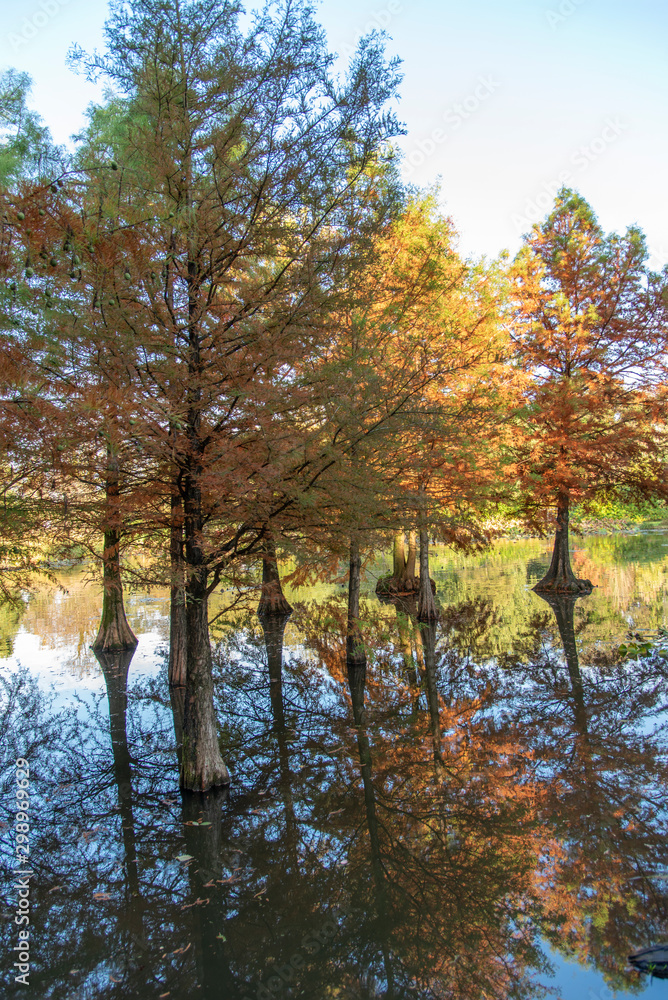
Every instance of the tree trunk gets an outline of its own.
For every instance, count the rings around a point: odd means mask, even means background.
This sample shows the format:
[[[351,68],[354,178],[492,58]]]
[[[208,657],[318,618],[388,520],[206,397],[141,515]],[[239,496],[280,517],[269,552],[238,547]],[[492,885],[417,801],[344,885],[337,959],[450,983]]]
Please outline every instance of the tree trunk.
[[[169,687],[170,701],[172,712],[177,758],[180,771],[182,761],[183,725],[185,710],[185,686],[180,687],[179,686]]]
[[[567,493],[561,493],[558,498],[557,507],[557,524],[553,552],[550,566],[547,573],[533,588],[536,592],[559,593],[591,593],[593,584],[588,580],[578,580],[573,573],[570,562],[569,547],[569,497]]]
[[[107,457],[106,484],[106,514],[104,536],[103,569],[103,609],[98,633],[92,647],[96,652],[110,652],[135,649],[138,641],[127,621],[124,608],[122,580],[120,566],[121,515],[120,508],[120,469],[118,459],[109,449]]]
[[[412,529],[409,533],[408,555],[406,560],[406,564],[403,577],[409,585],[409,589],[413,589],[413,584],[416,574],[416,561],[417,557],[416,542],[416,532]]]
[[[191,258],[188,263],[188,303],[189,317],[187,451],[184,469],[182,493],[184,509],[186,611],[186,682],[180,779],[181,789],[202,792],[229,784],[229,774],[220,752],[213,695],[212,662],[208,618],[208,575],[204,547],[204,522],[201,484],[204,447],[202,436],[202,372],[201,340],[196,320],[197,306],[195,291],[198,265]]]
[[[376,587],[376,593],[382,596],[391,596],[410,594],[417,591],[418,583],[415,575],[416,561],[416,535],[414,531],[409,532],[408,556],[406,555],[405,536],[403,529],[395,532],[393,540],[393,572],[391,576],[384,577],[379,580]]]
[[[213,696],[212,664],[208,618],[207,572],[202,544],[203,523],[201,493],[198,482],[198,474],[201,470],[196,467],[189,470],[185,482],[184,499],[187,579],[186,584],[186,608],[187,664],[180,782],[182,789],[201,792],[229,784],[229,774],[220,753]]]
[[[352,536],[350,544],[349,582],[348,603],[346,650],[346,661],[348,666],[366,666],[366,657],[362,636],[359,625],[361,573],[361,559],[358,539]]]
[[[206,589],[206,574],[203,569],[198,573],[193,573],[187,588],[186,616],[187,624],[187,664],[181,768],[181,787],[186,790],[204,792],[215,787],[229,785],[229,774],[220,753],[213,697],[212,663],[208,623],[208,603]]]
[[[175,687],[185,688],[186,682],[186,615],[185,582],[183,559],[183,511],[181,497],[175,487],[171,499],[170,544],[171,593],[170,598],[170,635],[168,679],[170,688]]]
[[[418,621],[423,622],[432,622],[437,621],[438,617],[429,571],[429,537],[427,528],[421,528],[420,533],[420,576],[418,610]]]
[[[283,594],[277,563],[277,559],[274,540],[268,527],[263,544],[262,561],[263,565],[261,598],[258,606],[257,613],[259,617],[275,615],[283,616],[291,614],[293,610]]]
[[[406,564],[404,534],[403,528],[395,532],[393,542],[393,578],[398,580],[403,578],[405,572]]]

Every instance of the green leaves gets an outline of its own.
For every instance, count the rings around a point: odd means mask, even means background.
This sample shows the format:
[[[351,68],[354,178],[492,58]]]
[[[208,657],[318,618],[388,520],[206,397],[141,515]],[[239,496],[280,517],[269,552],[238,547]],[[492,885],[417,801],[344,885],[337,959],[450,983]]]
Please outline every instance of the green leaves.
[[[623,660],[646,658],[654,653],[665,659],[668,659],[668,630],[660,626],[655,634],[645,634],[638,632],[631,634],[628,642],[620,644],[617,651]]]

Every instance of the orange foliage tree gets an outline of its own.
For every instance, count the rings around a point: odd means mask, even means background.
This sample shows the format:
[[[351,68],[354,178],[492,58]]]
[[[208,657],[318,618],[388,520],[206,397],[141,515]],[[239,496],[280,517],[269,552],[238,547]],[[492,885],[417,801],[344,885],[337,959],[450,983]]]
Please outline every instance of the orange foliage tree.
[[[543,223],[534,227],[512,265],[509,312],[509,325],[516,350],[517,363],[526,378],[522,408],[518,413],[518,441],[514,451],[513,472],[524,493],[526,511],[556,506],[556,533],[551,566],[535,589],[547,591],[580,592],[591,589],[589,581],[577,580],[570,567],[568,540],[570,504],[602,494],[644,497],[667,493],[661,441],[659,385],[668,336],[667,274],[651,274],[646,267],[647,253],[643,234],[633,226],[623,235],[605,235],[588,203],[572,190],[560,190],[553,211]]]

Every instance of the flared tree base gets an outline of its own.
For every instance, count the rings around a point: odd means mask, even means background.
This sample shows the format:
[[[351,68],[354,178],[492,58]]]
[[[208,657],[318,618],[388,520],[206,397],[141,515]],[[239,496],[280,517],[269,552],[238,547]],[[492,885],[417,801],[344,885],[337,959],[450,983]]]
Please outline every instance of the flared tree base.
[[[110,653],[134,650],[138,644],[138,640],[127,622],[122,601],[113,606],[105,599],[102,618],[98,633],[91,648],[97,653]]]
[[[540,594],[556,594],[587,595],[592,593],[593,589],[593,584],[587,579],[577,579],[574,575],[568,576],[558,576],[547,574],[534,586],[533,590]]]
[[[356,640],[349,636],[346,645],[346,665],[348,669],[362,669],[366,668],[367,661],[366,652],[360,636]]]
[[[378,580],[376,587],[376,594],[380,596],[388,596],[393,597],[414,594],[419,594],[420,588],[420,580],[418,576],[397,578],[393,576],[388,576]],[[436,585],[434,580],[430,579],[432,594],[436,593]]]
[[[426,596],[426,600],[421,594],[418,604],[418,609],[417,618],[420,623],[427,624],[431,624],[436,623],[439,619],[439,613],[434,600],[433,590],[431,594]]]
[[[201,792],[207,792],[213,789],[229,787],[230,783],[230,777],[226,766],[221,758],[217,747],[208,753],[204,752],[195,756],[188,752],[187,742],[183,740],[180,773],[180,787],[182,791]]]
[[[561,494],[558,500],[555,538],[550,565],[546,575],[533,587],[534,591],[540,594],[559,594],[586,595],[591,593],[593,589],[591,581],[577,579],[572,571],[569,548],[569,498],[567,494]]]

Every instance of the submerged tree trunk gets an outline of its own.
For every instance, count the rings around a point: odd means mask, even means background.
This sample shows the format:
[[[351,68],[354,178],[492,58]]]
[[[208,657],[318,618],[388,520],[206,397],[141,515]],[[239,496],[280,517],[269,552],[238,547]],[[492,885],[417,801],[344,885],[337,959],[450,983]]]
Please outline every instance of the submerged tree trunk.
[[[359,625],[361,572],[361,558],[358,538],[353,536],[350,542],[349,579],[346,648],[346,661],[348,666],[366,666],[366,657],[362,635]]]
[[[181,768],[181,788],[201,792],[229,784],[229,774],[220,753],[213,697],[212,663],[208,622],[208,605],[205,570],[201,567],[199,572],[193,572],[186,590],[187,599],[186,608],[188,643]]]
[[[172,493],[171,504],[170,531],[170,558],[171,580],[170,607],[170,636],[168,677],[170,688],[177,687],[186,688],[186,614],[185,581],[183,558],[183,509],[181,497],[176,487]]]
[[[133,813],[133,783],[132,761],[127,736],[127,682],[129,667],[134,654],[134,649],[113,652],[95,651],[95,655],[102,670],[107,690],[114,776],[117,787],[126,872],[131,911],[127,914],[133,926],[134,932],[141,935],[141,908],[137,906],[140,894],[140,886],[136,842],[135,821]]]
[[[261,597],[257,611],[258,616],[283,615],[290,615],[293,610],[283,593],[278,569],[276,552],[273,537],[268,527],[263,543],[262,560],[263,564]]]
[[[299,858],[297,850],[299,835],[299,826],[295,814],[288,728],[286,722],[282,683],[284,631],[290,615],[269,615],[260,618],[264,634],[270,685],[270,695],[273,729],[278,744],[279,778],[277,786],[283,801],[285,820],[285,833],[283,841],[292,871],[297,875],[299,871]]]
[[[394,1000],[394,971],[391,964],[389,938],[390,917],[386,875],[383,865],[380,835],[381,826],[378,819],[376,797],[373,781],[373,764],[364,703],[365,699],[366,667],[362,665],[349,665],[347,673],[354,721],[357,732],[358,753],[364,792],[366,823],[369,836],[370,859],[375,891],[374,897],[377,925],[380,932],[380,950],[383,956],[387,986],[384,995],[388,1000]]]
[[[264,634],[270,685],[270,699],[272,711],[273,727],[276,732],[283,733],[285,729],[285,722],[282,686],[283,640],[285,628],[290,616],[286,614],[281,615],[261,615],[260,620]]]
[[[569,497],[567,493],[561,493],[558,498],[557,507],[557,522],[553,552],[550,566],[547,573],[533,588],[537,593],[591,593],[593,588],[590,580],[577,580],[571,568],[569,549]]]
[[[434,759],[436,763],[440,764],[442,759],[441,746],[440,709],[438,692],[436,680],[436,626],[432,623],[422,623],[420,627],[424,653],[424,677],[430,716]]]
[[[196,434],[191,434],[192,455],[184,484],[184,516],[186,551],[186,630],[187,634],[186,681],[180,780],[182,789],[201,792],[229,784],[229,774],[220,752],[213,696],[212,663],[208,619],[207,571],[203,546],[203,523],[201,490],[199,484],[201,469],[199,452],[200,444]],[[194,423],[198,429],[198,419]]]
[[[438,613],[435,602],[429,571],[429,537],[427,528],[421,528],[420,533],[420,577],[418,607],[418,621],[423,622],[435,622],[438,618]]]
[[[190,976],[197,1000],[218,1000],[222,997],[241,998],[246,992],[241,977],[233,966],[230,948],[225,935],[221,932],[230,916],[230,898],[220,881],[228,849],[227,837],[223,825],[224,808],[229,794],[228,789],[216,789],[204,795],[182,795],[183,836],[186,851],[193,859],[187,870],[190,892],[189,910],[191,915],[189,923],[189,940],[194,948],[188,957],[191,961]]]
[[[575,724],[579,735],[586,740],[588,735],[588,722],[583,682],[579,664],[579,658],[575,633],[574,616],[574,611],[577,600],[585,594],[548,594],[539,594],[549,605],[554,612],[561,641],[563,646],[570,682]]]
[[[121,521],[120,500],[120,468],[118,458],[109,448],[107,458],[106,481],[106,511],[104,537],[103,568],[103,609],[98,633],[92,647],[97,652],[110,652],[135,649],[138,641],[127,621],[124,608],[123,591],[120,564]]]

